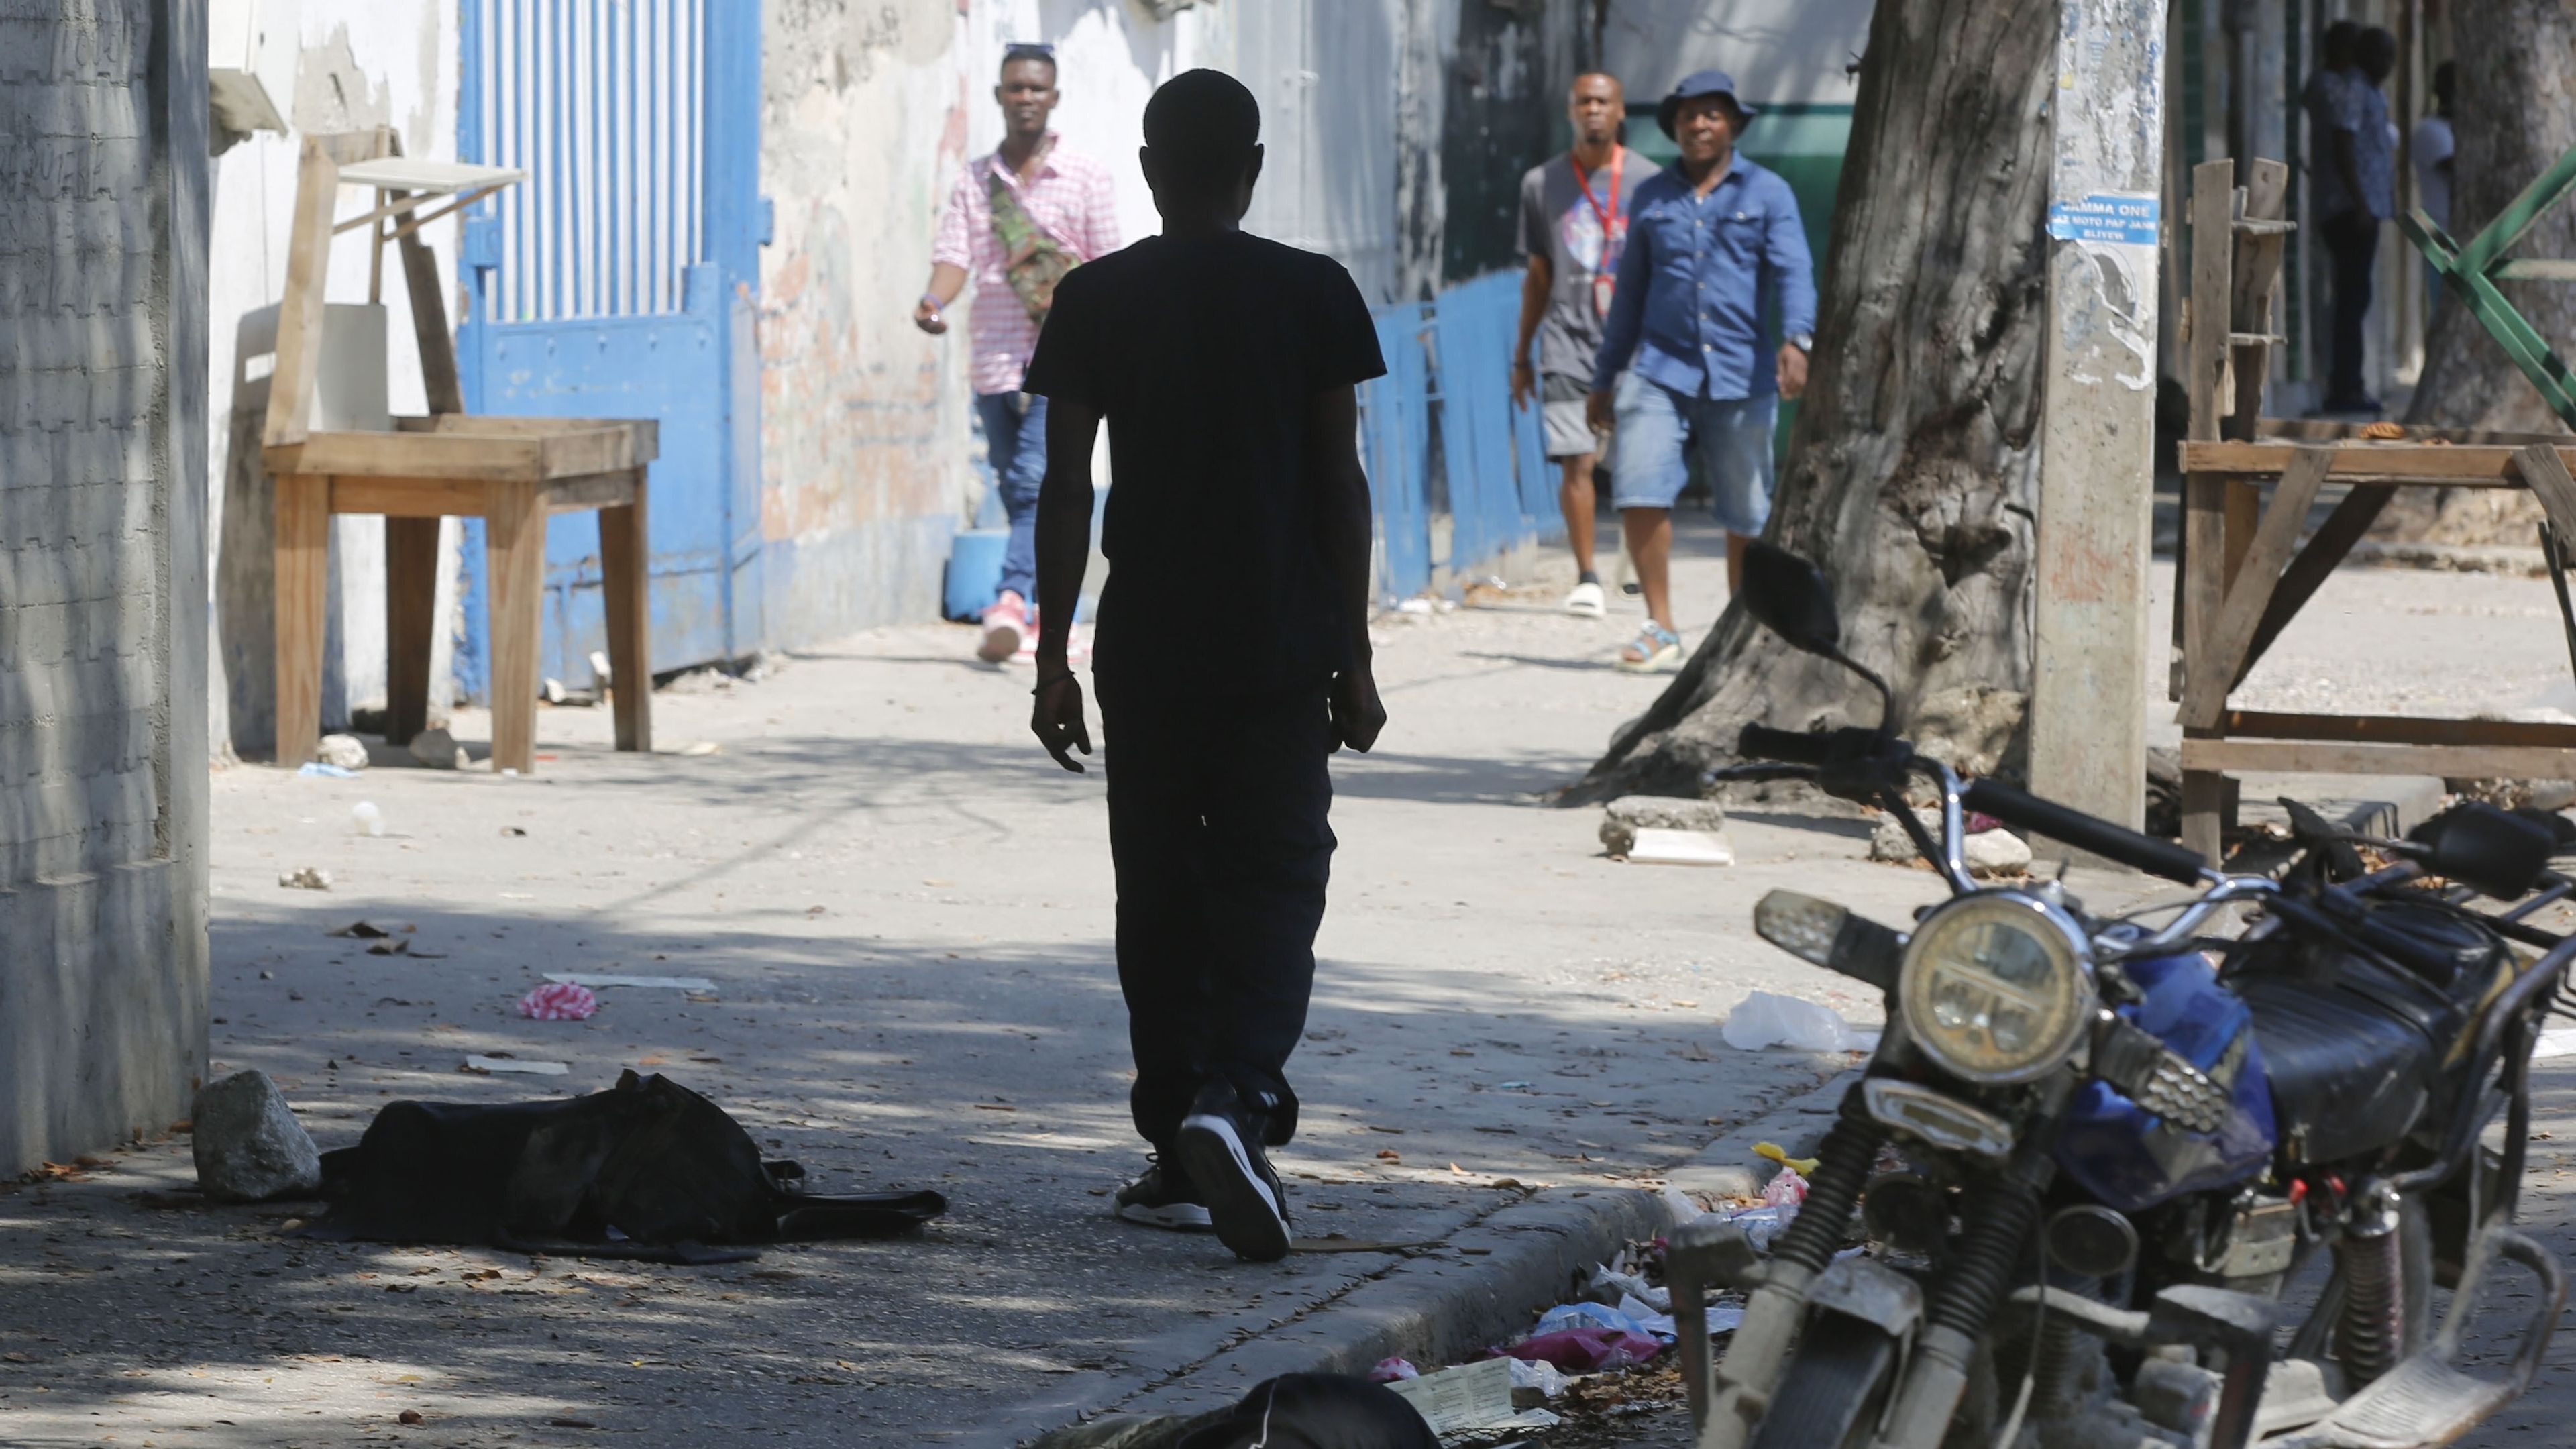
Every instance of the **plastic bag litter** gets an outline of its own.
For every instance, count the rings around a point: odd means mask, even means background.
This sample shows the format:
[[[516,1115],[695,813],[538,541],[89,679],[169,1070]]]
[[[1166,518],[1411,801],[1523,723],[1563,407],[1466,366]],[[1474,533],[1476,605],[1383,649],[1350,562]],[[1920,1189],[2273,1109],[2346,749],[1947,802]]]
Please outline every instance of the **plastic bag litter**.
[[[1623,1299],[1633,1298],[1645,1304],[1648,1312],[1670,1313],[1669,1289],[1649,1285],[1637,1274],[1619,1271],[1608,1265],[1596,1265],[1585,1282],[1583,1296],[1586,1301],[1621,1306]]]
[[[1407,1360],[1399,1356],[1390,1356],[1380,1361],[1373,1367],[1368,1376],[1372,1382],[1384,1383],[1397,1380],[1418,1378],[1420,1374],[1418,1369]]]
[[[1618,1308],[1648,1334],[1669,1341],[1678,1336],[1672,1315],[1667,1311],[1657,1309],[1634,1295],[1623,1296]]]
[[[1553,1399],[1560,1396],[1572,1384],[1572,1379],[1549,1361],[1512,1358],[1510,1362],[1511,1383],[1516,1395],[1516,1405],[1520,1391],[1533,1391],[1543,1399]]]
[[[1504,1351],[1509,1358],[1548,1363],[1569,1373],[1588,1373],[1650,1362],[1666,1345],[1651,1335],[1627,1329],[1594,1326],[1569,1328],[1537,1334]]]
[[[1675,1226],[1685,1225],[1707,1215],[1706,1211],[1678,1189],[1666,1185],[1661,1191],[1661,1196],[1667,1208],[1673,1215]]]
[[[531,990],[518,1000],[515,1007],[521,1016],[539,1020],[586,1020],[597,1012],[599,1004],[596,994],[581,985],[551,983]]]
[[[1754,990],[1729,1014],[1721,1033],[1728,1045],[1746,1051],[1781,1045],[1813,1052],[1875,1050],[1880,1033],[1855,1029],[1827,1006],[1775,993]]]
[[[1798,1208],[1793,1205],[1755,1207],[1728,1211],[1720,1215],[1724,1220],[1737,1223],[1744,1228],[1749,1242],[1758,1251],[1768,1251],[1774,1239],[1794,1221]]]
[[[1802,1204],[1808,1188],[1807,1180],[1796,1167],[1783,1165],[1779,1172],[1764,1186],[1762,1197],[1763,1205],[1770,1207],[1787,1207]]]
[[[1533,1329],[1533,1335],[1546,1335],[1562,1330],[1580,1328],[1604,1328],[1643,1333],[1643,1327],[1627,1311],[1611,1306],[1586,1302],[1560,1305],[1544,1312]]]

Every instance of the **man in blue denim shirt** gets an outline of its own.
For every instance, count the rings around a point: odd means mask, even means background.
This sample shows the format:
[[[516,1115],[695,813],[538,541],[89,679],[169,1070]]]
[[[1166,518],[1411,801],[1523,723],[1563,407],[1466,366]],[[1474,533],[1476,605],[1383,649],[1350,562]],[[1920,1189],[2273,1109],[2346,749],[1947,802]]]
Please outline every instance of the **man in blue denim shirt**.
[[[1607,431],[1615,411],[1617,446],[1612,489],[1650,618],[1637,640],[1623,649],[1617,667],[1636,673],[1678,669],[1683,655],[1669,600],[1670,508],[1696,458],[1713,489],[1716,518],[1729,530],[1729,590],[1738,582],[1744,545],[1768,520],[1777,397],[1796,398],[1804,388],[1817,304],[1811,262],[1796,201],[1785,180],[1735,153],[1735,140],[1755,112],[1738,103],[1732,79],[1721,71],[1700,71],[1682,80],[1660,104],[1657,122],[1680,147],[1677,165],[1640,184],[1587,404],[1593,427]],[[1766,301],[1784,342],[1773,359],[1762,359]]]

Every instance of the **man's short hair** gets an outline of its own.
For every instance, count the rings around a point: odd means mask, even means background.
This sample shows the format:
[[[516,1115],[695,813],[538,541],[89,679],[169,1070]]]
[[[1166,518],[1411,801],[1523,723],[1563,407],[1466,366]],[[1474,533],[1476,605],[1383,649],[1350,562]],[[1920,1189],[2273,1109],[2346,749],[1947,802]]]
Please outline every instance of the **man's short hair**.
[[[1146,144],[1163,165],[1166,183],[1188,190],[1220,188],[1238,177],[1260,139],[1260,111],[1255,97],[1238,79],[1204,67],[1180,74],[1157,89],[1144,111],[1143,132]]]
[[[999,72],[1005,72],[1015,63],[1032,62],[1046,65],[1052,78],[1057,72],[1057,62],[1051,45],[1032,43],[1014,43],[1007,48],[1000,63]]]
[[[2326,27],[2321,36],[2320,53],[2326,56],[2353,56],[2361,39],[2362,28],[2356,21],[2338,20]]]
[[[1598,78],[1607,80],[1624,95],[1624,82],[1616,75],[1605,70],[1593,69],[1578,73],[1569,83],[1569,95],[1574,88],[1589,79]]]

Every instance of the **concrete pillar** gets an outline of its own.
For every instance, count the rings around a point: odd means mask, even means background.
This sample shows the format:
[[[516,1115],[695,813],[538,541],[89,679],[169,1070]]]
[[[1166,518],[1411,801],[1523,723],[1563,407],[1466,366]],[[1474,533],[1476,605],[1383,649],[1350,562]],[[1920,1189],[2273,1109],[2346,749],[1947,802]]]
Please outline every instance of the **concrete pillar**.
[[[2050,332],[2044,393],[2031,736],[2031,786],[2042,795],[2133,828],[2143,821],[2155,394],[2157,385],[2158,234],[2163,151],[2165,0],[2069,0],[2063,7],[2058,70],[2052,96],[2054,163],[2050,210]]]

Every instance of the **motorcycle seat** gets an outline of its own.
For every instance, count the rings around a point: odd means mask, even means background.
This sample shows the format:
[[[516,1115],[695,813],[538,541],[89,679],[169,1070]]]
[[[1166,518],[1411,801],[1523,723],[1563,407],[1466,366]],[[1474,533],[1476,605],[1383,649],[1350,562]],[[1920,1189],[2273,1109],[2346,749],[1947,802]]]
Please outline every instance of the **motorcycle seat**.
[[[2432,1045],[2420,1027],[2365,997],[2350,992],[2314,989],[2287,977],[2255,977],[2237,987],[2251,1009],[2256,1036],[2270,1082],[2282,1155],[2291,1163],[2324,1164],[2383,1149],[2401,1140],[2415,1123],[2435,1085],[2439,1065]]]

